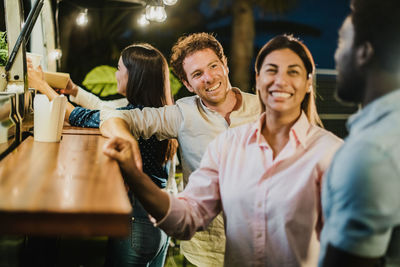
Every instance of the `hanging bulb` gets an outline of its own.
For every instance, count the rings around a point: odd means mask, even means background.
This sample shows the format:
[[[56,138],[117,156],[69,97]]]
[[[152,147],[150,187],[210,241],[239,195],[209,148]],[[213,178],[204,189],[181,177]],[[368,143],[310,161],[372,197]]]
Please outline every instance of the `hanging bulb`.
[[[146,19],[150,21],[162,22],[166,20],[167,16],[167,15],[163,6],[158,6],[160,5],[154,6],[147,5],[146,8]]]
[[[77,25],[81,26],[85,26],[88,22],[88,9],[85,9],[81,12],[80,12],[76,20]]]
[[[157,19],[155,20],[158,22],[162,22],[166,20],[167,16],[166,12],[164,7],[161,7],[160,11],[159,9],[159,14]]]
[[[170,5],[175,5],[176,4],[178,0],[163,0],[164,4],[167,5],[172,6]]]
[[[143,26],[147,26],[150,22],[146,19],[146,15],[144,14],[142,14],[137,21],[139,25],[145,27]]]
[[[61,59],[62,55],[62,53],[61,49],[55,49],[51,51],[48,55],[49,59],[52,60],[57,60]]]

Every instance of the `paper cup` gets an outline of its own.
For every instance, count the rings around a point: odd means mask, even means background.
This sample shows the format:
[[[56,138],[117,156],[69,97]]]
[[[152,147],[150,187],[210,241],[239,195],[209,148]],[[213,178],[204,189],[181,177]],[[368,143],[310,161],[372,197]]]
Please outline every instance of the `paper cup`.
[[[65,115],[67,102],[67,98],[63,95],[60,95],[56,97],[50,102],[46,95],[39,94],[34,97],[34,140],[41,142],[59,142],[61,138]]]
[[[35,68],[35,69],[39,67],[41,63],[41,61],[42,55],[28,52],[26,54],[27,58],[29,58],[32,62],[33,68]]]

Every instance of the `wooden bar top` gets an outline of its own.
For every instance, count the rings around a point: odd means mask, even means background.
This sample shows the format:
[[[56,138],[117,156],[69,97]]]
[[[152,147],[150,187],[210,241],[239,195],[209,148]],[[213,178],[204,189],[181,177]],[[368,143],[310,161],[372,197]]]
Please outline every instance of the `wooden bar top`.
[[[123,236],[129,233],[131,207],[117,163],[101,153],[105,138],[99,135],[85,134],[63,134],[62,140],[58,143],[35,142],[33,137],[29,137],[13,151],[0,162],[0,233],[7,234],[52,235],[91,236],[97,235]]]
[[[78,134],[83,135],[81,134],[96,135],[101,135],[100,130],[97,128],[86,128],[71,126],[66,126],[64,125],[62,133],[63,135],[66,134]]]

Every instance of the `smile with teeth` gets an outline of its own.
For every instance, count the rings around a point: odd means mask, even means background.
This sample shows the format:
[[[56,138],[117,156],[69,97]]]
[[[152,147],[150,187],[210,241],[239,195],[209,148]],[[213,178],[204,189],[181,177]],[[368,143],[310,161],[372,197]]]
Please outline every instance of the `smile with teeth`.
[[[220,88],[218,87],[222,84],[220,83],[218,83],[218,84],[210,88],[208,88],[207,87],[206,92],[212,92],[216,90],[218,88]]]
[[[269,93],[271,94],[270,95],[274,96],[272,97],[288,98],[292,96],[292,94],[285,92],[273,91]]]

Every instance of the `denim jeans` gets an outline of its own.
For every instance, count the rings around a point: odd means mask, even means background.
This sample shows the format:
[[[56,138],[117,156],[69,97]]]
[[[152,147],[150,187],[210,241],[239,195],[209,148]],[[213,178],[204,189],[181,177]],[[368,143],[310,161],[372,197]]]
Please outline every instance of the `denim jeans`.
[[[133,266],[137,267],[141,266],[146,267],[162,267],[164,264],[168,248],[169,240],[168,236],[160,229],[153,226],[148,217],[148,213],[144,209],[138,200],[134,199],[133,202],[133,216],[131,226],[131,236],[124,238],[110,238],[108,242],[107,254],[105,266],[108,267],[122,267]]]

